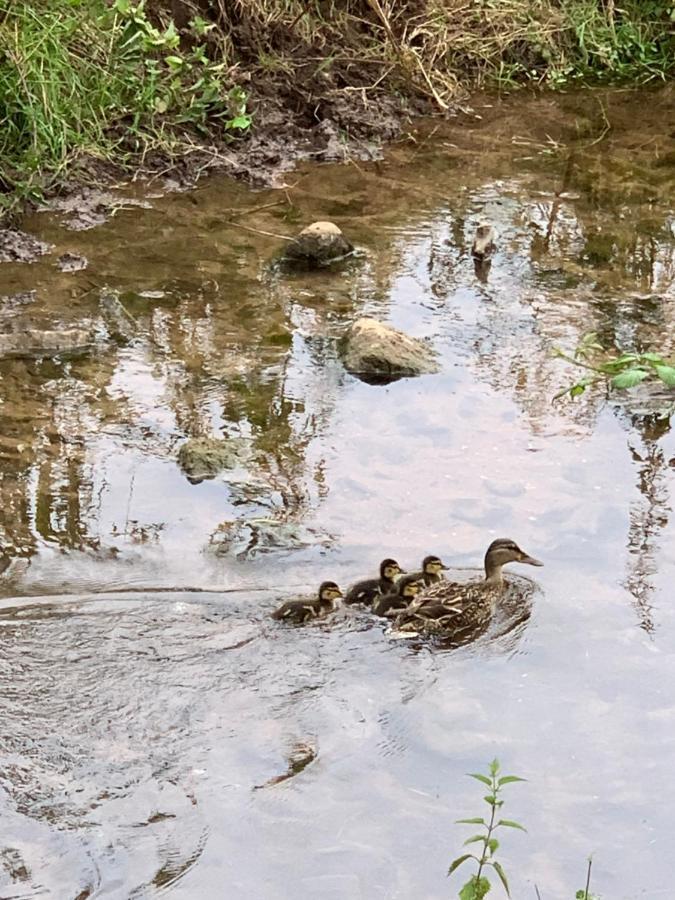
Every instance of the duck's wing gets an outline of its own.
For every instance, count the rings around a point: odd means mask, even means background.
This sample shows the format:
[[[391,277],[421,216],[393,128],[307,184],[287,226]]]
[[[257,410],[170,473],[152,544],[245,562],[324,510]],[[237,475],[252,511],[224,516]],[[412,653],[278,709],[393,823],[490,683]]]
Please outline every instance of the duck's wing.
[[[416,598],[418,604],[422,605],[429,601],[447,603],[451,604],[457,600],[463,594],[473,586],[469,583],[461,583],[442,580],[423,588],[425,589]]]

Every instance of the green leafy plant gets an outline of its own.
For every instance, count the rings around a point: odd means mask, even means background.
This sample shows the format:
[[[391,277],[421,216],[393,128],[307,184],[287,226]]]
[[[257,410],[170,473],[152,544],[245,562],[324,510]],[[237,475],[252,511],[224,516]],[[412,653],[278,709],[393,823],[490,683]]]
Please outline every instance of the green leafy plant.
[[[449,876],[467,861],[474,861],[477,867],[476,871],[463,886],[459,893],[460,900],[482,900],[491,888],[491,883],[485,872],[491,868],[497,875],[509,897],[510,892],[506,874],[501,864],[495,857],[500,842],[495,836],[496,830],[506,828],[527,831],[521,824],[513,820],[501,818],[500,811],[504,803],[500,796],[503,787],[510,783],[526,780],[515,775],[501,775],[499,760],[495,759],[489,765],[488,774],[470,773],[470,776],[488,787],[488,792],[483,798],[490,809],[489,818],[480,817],[460,819],[456,821],[460,824],[479,825],[484,830],[467,838],[463,845],[482,844],[476,853],[470,852],[462,854],[453,860],[448,871]]]
[[[604,382],[608,389],[626,390],[648,380],[660,382],[670,388],[675,388],[675,365],[657,353],[651,352],[638,353],[632,352],[621,352],[617,355],[612,355],[599,343],[597,333],[588,333],[571,356],[558,348],[554,350],[555,355],[590,373],[555,395],[554,400],[568,395],[572,399],[583,394],[588,387],[599,382]]]
[[[0,208],[10,210],[23,199],[35,200],[83,155],[113,161],[119,165],[131,165],[155,148],[171,155],[180,154],[188,135],[195,132],[229,139],[246,131],[252,125],[245,91],[231,80],[234,66],[230,63],[224,41],[210,36],[215,26],[196,15],[180,33],[169,14],[168,4],[153,3],[154,19],[142,0],[43,0],[39,5],[29,0],[15,0],[0,11],[0,106],[3,111],[3,127],[0,131]]]

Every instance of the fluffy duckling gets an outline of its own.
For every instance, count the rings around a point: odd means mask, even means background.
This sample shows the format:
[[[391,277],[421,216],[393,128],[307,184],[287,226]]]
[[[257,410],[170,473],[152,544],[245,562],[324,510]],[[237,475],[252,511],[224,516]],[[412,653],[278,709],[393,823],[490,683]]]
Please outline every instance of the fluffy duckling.
[[[392,617],[402,610],[407,608],[424,586],[424,582],[417,572],[411,575],[407,575],[399,579],[395,586],[395,590],[389,593],[381,595],[374,600],[373,611],[377,616]]]
[[[434,584],[441,582],[443,578],[442,572],[448,569],[448,568],[437,555],[428,555],[423,559],[421,571],[414,573],[417,579],[424,582],[424,586],[428,587]]]
[[[371,604],[375,598],[383,594],[392,593],[395,589],[395,582],[398,576],[404,573],[399,564],[391,558],[386,558],[380,565],[380,578],[370,579],[359,582],[352,586],[347,593],[345,599],[345,604]]]
[[[336,582],[326,581],[320,585],[316,599],[304,599],[287,601],[272,613],[272,618],[278,620],[301,624],[311,619],[325,616],[335,609],[337,599],[343,596]]]
[[[403,630],[443,632],[447,634],[459,634],[479,629],[487,623],[494,613],[496,602],[504,588],[502,567],[512,561],[535,566],[543,566],[541,562],[522,551],[512,539],[497,539],[490,544],[485,556],[485,578],[482,582],[457,583],[442,581],[425,589],[397,619],[396,626]]]

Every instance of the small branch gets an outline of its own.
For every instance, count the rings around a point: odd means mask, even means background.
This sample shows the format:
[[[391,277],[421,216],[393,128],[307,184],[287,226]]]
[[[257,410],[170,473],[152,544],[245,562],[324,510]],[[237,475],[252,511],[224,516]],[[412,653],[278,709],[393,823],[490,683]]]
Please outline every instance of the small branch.
[[[588,863],[587,877],[585,889],[585,895],[584,900],[589,900],[589,893],[591,876],[592,860],[592,856],[589,856]]]
[[[295,237],[274,233],[259,229],[229,220],[228,220],[223,224],[252,232],[264,236],[271,237],[291,242],[295,240]]]

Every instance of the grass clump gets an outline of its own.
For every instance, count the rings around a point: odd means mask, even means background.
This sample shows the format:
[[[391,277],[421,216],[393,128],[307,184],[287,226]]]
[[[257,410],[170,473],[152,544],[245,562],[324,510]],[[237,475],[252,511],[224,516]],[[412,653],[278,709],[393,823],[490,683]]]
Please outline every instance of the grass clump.
[[[149,149],[175,150],[184,130],[246,131],[250,124],[244,91],[231,83],[225,61],[214,62],[206,55],[206,37],[213,26],[198,16],[189,22],[190,42],[186,50],[172,20],[165,27],[154,25],[147,15],[144,1],[117,0],[109,5],[102,0],[43,0],[39,3],[15,0],[0,13],[0,108],[3,112],[0,133],[0,203],[6,208],[20,199],[35,199],[78,158],[87,155],[123,164],[143,156]]]

